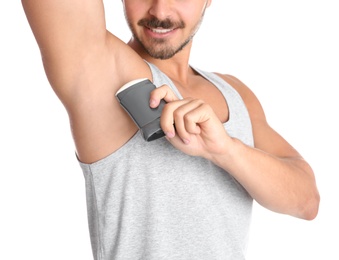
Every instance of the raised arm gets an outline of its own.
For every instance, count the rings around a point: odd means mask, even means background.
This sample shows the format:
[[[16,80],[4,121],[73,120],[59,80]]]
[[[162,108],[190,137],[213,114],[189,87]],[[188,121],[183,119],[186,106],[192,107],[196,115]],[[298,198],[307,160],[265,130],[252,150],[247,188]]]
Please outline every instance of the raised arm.
[[[103,4],[101,0],[74,0],[70,1],[66,0],[21,0],[29,22],[40,49],[46,72],[52,86],[58,93],[62,95],[69,90],[69,86],[82,68],[81,63],[88,59],[88,55],[93,55],[93,53],[103,48],[105,43],[106,33]]]
[[[122,145],[130,136],[135,129],[118,104],[114,96],[116,90],[128,81],[137,78],[152,77],[149,68],[136,52],[119,39],[106,30],[104,6],[102,0],[21,0],[29,22],[40,49],[46,74],[52,87],[66,108],[70,118],[75,143],[80,160],[87,162],[93,162],[107,155]]]
[[[57,94],[67,94],[69,90],[70,85],[74,86],[77,85],[78,75],[83,74],[87,70],[94,67],[101,63],[107,63],[112,70],[111,75],[115,75],[115,71],[119,66],[119,77],[126,81],[123,68],[119,64],[119,59],[122,55],[115,55],[118,53],[125,53],[124,55],[132,55],[134,59],[138,59],[136,54],[121,41],[106,31],[103,1],[99,0],[34,0],[21,0],[29,22],[38,44],[40,48],[46,72],[52,86],[56,90]],[[117,84],[121,85],[122,82],[116,76]],[[130,69],[125,73],[128,74],[134,70]],[[107,54],[111,56],[107,60]]]

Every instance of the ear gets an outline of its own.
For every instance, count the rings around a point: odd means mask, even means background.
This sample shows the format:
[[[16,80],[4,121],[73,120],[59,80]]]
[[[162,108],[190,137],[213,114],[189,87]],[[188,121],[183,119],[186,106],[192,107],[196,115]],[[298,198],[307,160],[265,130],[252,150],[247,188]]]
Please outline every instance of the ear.
[[[207,0],[207,6],[208,8],[211,4],[212,0]]]

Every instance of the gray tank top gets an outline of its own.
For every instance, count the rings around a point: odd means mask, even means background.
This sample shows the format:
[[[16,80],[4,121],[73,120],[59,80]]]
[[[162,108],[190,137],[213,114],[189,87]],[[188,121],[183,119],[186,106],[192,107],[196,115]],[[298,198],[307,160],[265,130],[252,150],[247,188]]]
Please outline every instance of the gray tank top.
[[[89,227],[94,260],[236,260],[245,259],[246,248],[251,218],[253,200],[242,186],[229,174],[209,161],[202,158],[189,156],[177,150],[164,138],[146,143],[138,131],[124,146],[105,158],[92,164],[79,163],[85,176]],[[222,92],[229,106],[229,120],[224,126],[229,135],[239,139],[248,145],[253,146],[252,128],[247,110],[239,94],[228,84],[217,75],[194,69],[202,76],[211,82]],[[149,64],[152,71],[154,84],[158,87],[164,84],[169,85],[179,98],[183,98],[169,78],[153,65]]]

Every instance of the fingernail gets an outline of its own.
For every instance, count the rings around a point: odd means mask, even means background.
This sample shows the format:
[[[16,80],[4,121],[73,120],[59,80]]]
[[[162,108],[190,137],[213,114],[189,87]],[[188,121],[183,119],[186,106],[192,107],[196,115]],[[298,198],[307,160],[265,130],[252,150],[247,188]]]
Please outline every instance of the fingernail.
[[[182,140],[185,144],[189,144],[190,142],[190,140],[186,139],[182,139]]]
[[[156,101],[154,99],[150,99],[150,106],[153,107],[156,105]]]
[[[167,132],[165,133],[168,138],[173,138],[175,136],[173,132]]]

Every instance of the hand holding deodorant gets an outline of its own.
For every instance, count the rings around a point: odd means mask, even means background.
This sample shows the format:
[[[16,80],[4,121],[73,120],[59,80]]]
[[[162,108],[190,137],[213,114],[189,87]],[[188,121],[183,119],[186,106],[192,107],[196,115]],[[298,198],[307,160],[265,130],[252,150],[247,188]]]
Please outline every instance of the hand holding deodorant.
[[[157,108],[151,108],[149,104],[150,96],[151,91],[156,88],[154,84],[149,80],[147,79],[138,79],[127,83],[123,86],[117,91],[116,96],[120,103],[120,104],[126,111],[137,125],[146,141],[152,141],[162,137],[165,135],[160,126],[160,118],[162,110],[166,102],[162,100]]]

